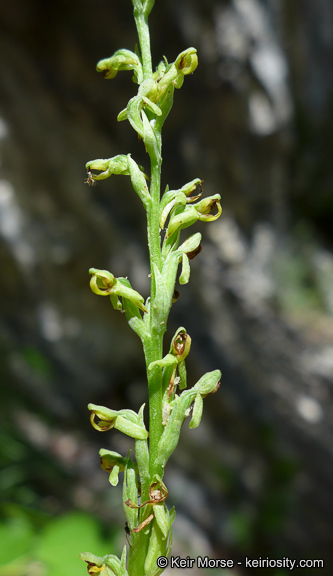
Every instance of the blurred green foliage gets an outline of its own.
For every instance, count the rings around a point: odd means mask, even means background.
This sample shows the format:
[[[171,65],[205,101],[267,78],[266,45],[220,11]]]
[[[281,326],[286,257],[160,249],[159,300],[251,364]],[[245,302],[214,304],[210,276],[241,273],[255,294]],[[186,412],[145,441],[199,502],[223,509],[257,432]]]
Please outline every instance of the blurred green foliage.
[[[11,508],[11,515],[0,523],[0,539],[2,551],[0,558],[0,576],[82,576],[84,567],[78,555],[93,546],[97,554],[104,555],[108,550],[117,548],[116,539],[117,531],[111,529],[108,534],[102,533],[101,525],[97,519],[85,513],[74,511],[58,517],[49,518],[38,528],[35,520],[28,511],[20,507]]]

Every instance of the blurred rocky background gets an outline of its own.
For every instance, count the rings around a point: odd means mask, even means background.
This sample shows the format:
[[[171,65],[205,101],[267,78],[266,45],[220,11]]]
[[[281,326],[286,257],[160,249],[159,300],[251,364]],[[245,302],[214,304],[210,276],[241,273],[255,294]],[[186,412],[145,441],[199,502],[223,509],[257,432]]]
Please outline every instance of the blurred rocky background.
[[[198,48],[199,68],[176,94],[174,107],[164,129],[163,187],[179,188],[194,177],[203,178],[205,194],[222,194],[223,216],[217,223],[196,226],[203,234],[203,252],[193,261],[190,286],[180,287],[180,298],[171,311],[168,338],[180,324],[186,326],[193,342],[188,364],[190,384],[205,372],[219,367],[224,375],[219,393],[206,401],[202,426],[191,432],[185,424],[181,441],[165,479],[177,511],[175,552],[195,557],[198,553],[243,562],[246,555],[253,558],[324,558],[327,571],[333,562],[333,450],[333,226],[333,66],[333,5],[331,0],[157,0],[150,20],[154,66],[165,54],[170,62],[189,45]],[[127,72],[108,82],[95,72],[96,62],[122,47],[133,49],[137,40],[130,1],[2,0],[0,15],[0,176],[1,342],[0,527],[2,576],[84,574],[77,553],[86,549],[101,555],[115,550],[124,541],[124,519],[119,490],[109,487],[106,474],[99,469],[98,450],[101,446],[126,453],[130,445],[117,433],[103,436],[90,428],[87,402],[137,409],[146,398],[144,365],[140,345],[121,315],[89,291],[89,267],[110,269],[117,276],[128,275],[134,287],[146,296],[149,288],[144,214],[127,178],[113,177],[91,188],[84,184],[86,161],[130,152],[145,168],[149,166],[141,143],[127,123],[116,123],[116,116],[136,90]],[[290,572],[271,568],[260,573],[281,576]],[[242,565],[231,573],[250,574]]]

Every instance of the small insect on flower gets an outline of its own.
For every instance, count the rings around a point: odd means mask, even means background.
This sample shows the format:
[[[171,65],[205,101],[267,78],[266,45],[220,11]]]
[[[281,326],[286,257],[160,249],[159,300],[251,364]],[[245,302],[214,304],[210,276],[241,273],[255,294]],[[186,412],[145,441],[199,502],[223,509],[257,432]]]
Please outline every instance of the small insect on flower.
[[[131,534],[131,530],[130,529],[127,521],[126,520],[125,526],[125,530],[127,542],[128,542],[129,546],[131,546],[130,541],[129,543],[129,538]]]
[[[93,178],[92,172],[89,168],[87,171],[87,179],[83,182],[85,183],[89,185],[89,186],[93,186],[97,185],[97,183]]]

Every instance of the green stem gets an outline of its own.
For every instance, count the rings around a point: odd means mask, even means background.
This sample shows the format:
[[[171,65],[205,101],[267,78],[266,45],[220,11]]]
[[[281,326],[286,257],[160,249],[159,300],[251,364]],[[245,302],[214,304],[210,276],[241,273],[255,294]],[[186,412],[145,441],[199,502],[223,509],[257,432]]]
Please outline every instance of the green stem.
[[[161,324],[161,310],[157,301],[159,297],[155,270],[162,271],[162,260],[160,238],[159,215],[161,171],[161,137],[160,129],[156,135],[159,146],[159,153],[157,159],[150,155],[151,165],[151,183],[150,188],[151,204],[147,212],[147,229],[151,276],[151,284],[149,328],[150,332],[146,339],[144,347],[147,373],[149,396],[149,433],[150,471],[151,481],[156,471],[155,463],[157,459],[158,443],[163,431],[162,418],[162,369],[156,366],[151,372],[147,369],[150,363],[161,359],[163,355],[163,335],[165,331],[165,325]],[[144,79],[152,78],[152,62],[150,46],[150,38],[148,24],[148,18],[144,14],[141,2],[137,0],[133,0],[134,8],[134,15],[140,43]]]
[[[161,368],[156,367],[151,371],[147,370],[150,363],[159,360],[163,357],[163,335],[165,331],[165,325],[161,324],[161,311],[159,301],[160,297],[156,273],[161,272],[162,266],[162,260],[160,240],[159,217],[160,187],[161,158],[156,162],[151,161],[151,184],[150,188],[151,196],[151,207],[147,215],[147,226],[151,276],[150,322],[150,339],[146,352],[146,361],[148,382],[149,398],[149,427],[150,435],[149,439],[150,453],[150,470],[151,480],[156,472],[155,467],[155,463],[157,459],[158,442],[163,431],[162,418],[162,373]]]
[[[143,76],[144,80],[152,76],[152,63],[150,43],[150,37],[148,23],[148,17],[144,14],[142,5],[140,0],[132,0],[134,7],[134,16],[136,24],[139,40],[141,50],[141,54],[143,70]]]
[[[162,418],[162,371],[160,367],[155,367],[152,371],[147,370],[150,363],[163,358],[163,336],[165,328],[161,323],[161,312],[158,300],[160,296],[157,284],[155,270],[162,271],[162,259],[160,238],[159,217],[161,166],[161,144],[157,159],[150,154],[151,168],[151,179],[150,188],[151,202],[147,211],[147,230],[151,277],[151,289],[148,325],[149,329],[143,339],[143,343],[147,372],[149,400],[149,475],[151,484],[155,473],[163,474],[163,470],[155,468],[158,458],[158,443],[163,431]],[[134,15],[140,43],[144,80],[152,78],[152,65],[148,19],[143,12],[141,0],[133,0],[134,10]],[[131,576],[142,576],[144,572],[144,565],[150,538],[150,531],[147,535],[142,531],[136,537],[139,541],[130,549],[128,569]],[[146,484],[141,498],[148,499]],[[157,137],[160,144],[160,130]]]

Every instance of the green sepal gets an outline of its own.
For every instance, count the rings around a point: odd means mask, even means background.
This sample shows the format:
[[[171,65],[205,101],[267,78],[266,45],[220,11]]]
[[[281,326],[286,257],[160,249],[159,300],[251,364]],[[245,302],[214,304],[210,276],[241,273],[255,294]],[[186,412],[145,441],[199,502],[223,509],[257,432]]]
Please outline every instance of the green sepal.
[[[119,473],[124,471],[125,466],[128,459],[123,457],[116,452],[104,449],[100,449],[99,453],[101,461],[101,466],[104,471],[110,472],[109,481],[113,487],[118,484],[119,477]]]
[[[148,98],[144,96],[143,95],[142,99],[145,103],[148,109],[154,114],[158,116],[162,116],[162,112],[161,108],[154,103]]]
[[[185,252],[184,254],[183,252],[182,259],[182,269],[181,273],[179,277],[179,283],[182,285],[187,284],[189,280],[190,276],[190,268],[189,259]]]
[[[143,121],[141,117],[141,112],[143,112],[143,108],[146,104],[143,98],[147,96],[150,101],[152,98],[152,94],[155,88],[155,83],[152,78],[148,78],[142,82],[139,88],[137,95],[130,99],[127,106],[127,118],[134,129],[144,140],[144,126]]]
[[[179,383],[179,389],[182,390],[186,388],[187,386],[187,379],[186,366],[184,361],[183,361],[178,364],[178,371],[180,380]]]
[[[182,254],[186,254],[194,252],[200,245],[201,239],[202,237],[201,233],[195,233],[189,237],[178,247],[177,252]]]
[[[128,119],[128,115],[127,108],[125,108],[119,113],[117,117],[117,121],[120,122]]]
[[[119,466],[115,465],[113,468],[113,469],[109,476],[109,481],[111,485],[115,487],[116,485],[117,487],[118,483],[119,478],[118,478],[120,470]]]
[[[131,125],[138,134],[142,139],[144,136],[143,129],[143,125],[140,113],[141,108],[140,104],[141,100],[138,96],[135,96],[129,100],[127,107],[127,118]],[[118,117],[119,119],[119,114]]]
[[[118,411],[112,410],[100,405],[89,404],[88,408],[91,412],[91,423],[98,431],[104,431],[115,428],[133,438],[143,440],[148,438],[148,432],[140,420],[138,414],[131,410],[125,409]],[[94,420],[96,415],[100,422],[97,424]]]
[[[199,380],[192,389],[193,392],[199,393],[204,396],[213,393],[217,388],[219,384],[221,377],[221,370],[216,370],[207,373],[199,379]]]
[[[199,219],[199,215],[194,206],[186,206],[182,212],[179,212],[173,215],[171,215],[166,234],[166,239],[179,229],[183,229],[188,227],[194,224]]]
[[[147,333],[145,325],[140,314],[139,307],[128,298],[123,298],[122,303],[123,308],[125,312],[126,319],[129,325],[136,334],[140,337],[141,341],[143,341]],[[118,278],[124,285],[130,286],[128,279],[124,278]],[[146,305],[145,307],[146,311],[148,312]]]
[[[184,75],[178,75],[173,83],[175,88],[178,89],[180,89],[182,86],[184,82]]]
[[[123,310],[123,306],[118,296],[114,294],[110,294],[110,300],[112,305],[115,310],[121,311]]]
[[[163,359],[155,361],[149,364],[148,369],[149,371],[153,369],[156,365],[157,366],[164,368],[170,366],[174,367],[173,366],[177,365],[177,358],[175,355],[171,354],[167,354]]]
[[[144,298],[136,291],[132,288],[130,283],[127,278],[120,277],[116,280],[117,284],[114,287],[114,292],[119,296],[123,298],[127,299],[132,302],[132,304],[143,311],[147,313],[147,309],[144,304]]]
[[[118,416],[115,422],[114,427],[123,433],[131,437],[136,439],[143,440],[147,439],[148,433],[146,429],[142,428],[136,424],[135,424],[126,418],[122,416]]]
[[[175,260],[178,269],[178,264],[180,260],[179,255],[180,254],[176,254],[177,248],[179,243],[180,235],[180,229],[178,228],[174,233],[169,236],[165,235],[162,247],[162,256],[165,260],[165,262]]]
[[[177,206],[181,206],[185,207],[186,203],[186,196],[182,193],[178,193],[162,210],[160,214],[160,227],[163,231],[165,224],[165,223],[172,209],[179,207]]]
[[[203,399],[202,394],[198,393],[195,398],[195,399],[193,407],[192,417],[189,426],[189,428],[193,429],[199,426],[199,425],[201,421],[203,410]]]

